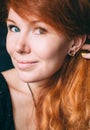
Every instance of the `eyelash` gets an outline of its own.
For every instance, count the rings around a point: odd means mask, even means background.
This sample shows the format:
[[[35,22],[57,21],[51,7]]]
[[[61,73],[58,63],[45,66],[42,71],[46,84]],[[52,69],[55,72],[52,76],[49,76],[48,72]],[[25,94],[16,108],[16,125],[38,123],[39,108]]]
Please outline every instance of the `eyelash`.
[[[17,26],[13,25],[9,25],[7,26],[8,30],[9,30],[13,32],[20,32],[20,30]],[[13,30],[13,29],[17,29],[18,30]]]

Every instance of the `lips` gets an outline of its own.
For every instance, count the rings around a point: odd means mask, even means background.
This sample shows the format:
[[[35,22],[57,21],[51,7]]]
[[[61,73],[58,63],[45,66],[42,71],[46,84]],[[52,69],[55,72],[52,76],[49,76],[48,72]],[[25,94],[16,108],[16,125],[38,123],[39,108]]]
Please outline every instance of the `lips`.
[[[17,60],[18,63],[23,64],[30,64],[37,63],[37,61],[21,61]]]
[[[21,60],[17,60],[15,59],[17,67],[22,70],[29,70],[33,69],[38,62],[39,61],[31,61]]]

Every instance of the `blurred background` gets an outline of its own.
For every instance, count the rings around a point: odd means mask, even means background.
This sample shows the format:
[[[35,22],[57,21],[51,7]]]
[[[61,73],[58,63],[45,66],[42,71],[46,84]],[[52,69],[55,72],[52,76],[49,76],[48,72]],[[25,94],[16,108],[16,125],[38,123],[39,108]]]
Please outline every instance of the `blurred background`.
[[[9,55],[6,50],[6,41],[7,29],[6,25],[5,20],[7,16],[6,4],[7,0],[0,0],[0,72],[3,71],[7,70],[8,69],[13,68],[13,66]]]

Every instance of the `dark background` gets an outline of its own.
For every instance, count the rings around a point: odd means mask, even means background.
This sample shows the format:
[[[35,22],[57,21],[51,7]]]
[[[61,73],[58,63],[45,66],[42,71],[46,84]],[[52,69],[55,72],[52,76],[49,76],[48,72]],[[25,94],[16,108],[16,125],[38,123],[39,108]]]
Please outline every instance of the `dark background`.
[[[13,67],[10,57],[6,50],[6,41],[7,29],[6,25],[5,20],[7,16],[6,4],[4,4],[8,1],[6,0],[0,0],[0,72],[3,71],[4,71]]]

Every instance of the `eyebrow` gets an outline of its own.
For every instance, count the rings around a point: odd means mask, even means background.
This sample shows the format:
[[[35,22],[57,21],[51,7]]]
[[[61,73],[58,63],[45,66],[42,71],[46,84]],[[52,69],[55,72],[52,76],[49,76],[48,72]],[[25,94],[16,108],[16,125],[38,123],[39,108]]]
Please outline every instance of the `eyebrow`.
[[[38,20],[34,20],[29,22],[31,22],[33,24],[42,22]]]
[[[33,20],[29,22],[33,25],[39,23],[43,22],[39,20]],[[7,18],[6,22],[11,22],[15,24],[17,23],[13,20],[9,19],[8,20]]]
[[[11,22],[15,24],[16,22],[10,19],[7,19],[6,22],[9,22],[7,21]]]

